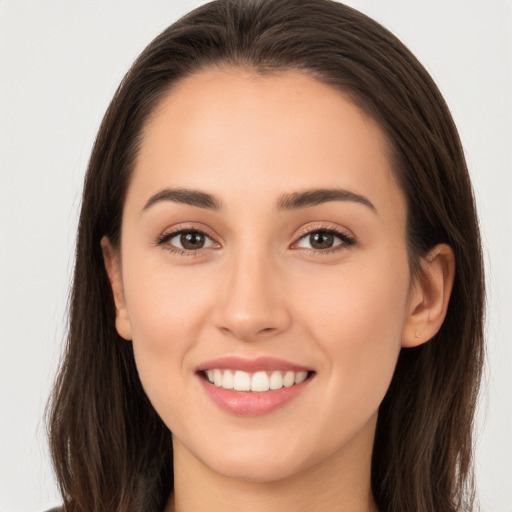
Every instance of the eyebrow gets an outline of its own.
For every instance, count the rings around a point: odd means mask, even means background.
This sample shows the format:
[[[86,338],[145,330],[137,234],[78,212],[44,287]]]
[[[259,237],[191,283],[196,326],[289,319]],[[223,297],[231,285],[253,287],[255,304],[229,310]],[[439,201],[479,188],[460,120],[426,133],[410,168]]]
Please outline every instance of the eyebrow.
[[[180,188],[174,189],[167,188],[150,197],[144,206],[142,210],[144,212],[157,203],[164,201],[169,201],[207,209],[219,210],[221,207],[221,202],[210,194],[196,190]]]
[[[355,202],[364,205],[377,214],[377,209],[369,199],[364,196],[345,189],[336,188],[334,189],[315,189],[302,192],[287,194],[281,197],[278,203],[278,209],[283,210],[290,210],[314,206],[328,202],[335,201],[346,201]]]
[[[281,196],[277,203],[278,210],[292,210],[319,205],[327,202],[336,201],[346,201],[355,202],[364,205],[374,212],[378,213],[376,208],[371,201],[364,196],[345,189],[336,188],[334,189],[315,189],[292,193]],[[191,189],[177,188],[175,189],[167,188],[150,197],[142,209],[143,212],[159,202],[168,201],[184,204],[201,208],[216,210],[221,209],[222,202],[211,194]]]

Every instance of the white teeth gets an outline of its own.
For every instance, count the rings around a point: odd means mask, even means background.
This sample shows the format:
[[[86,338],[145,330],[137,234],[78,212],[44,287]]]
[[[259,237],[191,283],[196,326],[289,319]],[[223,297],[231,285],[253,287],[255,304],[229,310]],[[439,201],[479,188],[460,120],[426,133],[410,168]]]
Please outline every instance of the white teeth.
[[[213,381],[216,387],[221,387],[222,383],[222,374],[221,370],[215,369],[213,372]]]
[[[304,381],[307,377],[308,372],[306,371],[302,372],[297,372],[295,376],[295,380],[294,383],[297,384],[298,384]]]
[[[222,387],[225,389],[233,389],[234,385],[234,377],[232,372],[228,370],[225,370],[222,379]]]
[[[251,387],[251,377],[249,373],[242,371],[236,371],[234,378],[234,384],[233,388],[237,391],[250,391]]]
[[[294,384],[295,378],[295,373],[291,371],[287,371],[283,378],[283,385],[286,387],[290,387]]]
[[[253,374],[251,381],[251,391],[258,392],[264,392],[269,390],[269,378],[265,371],[260,371]]]
[[[282,373],[279,371],[275,371],[271,374],[270,379],[270,389],[274,389],[273,390],[282,388],[283,386],[283,380]]]
[[[209,369],[205,371],[206,376],[209,382],[213,383],[215,386],[238,391],[265,392],[271,390],[275,390],[299,384],[305,380],[308,375],[307,371],[298,372],[288,371],[272,371],[274,372],[259,371],[252,374],[244,371],[234,370]]]

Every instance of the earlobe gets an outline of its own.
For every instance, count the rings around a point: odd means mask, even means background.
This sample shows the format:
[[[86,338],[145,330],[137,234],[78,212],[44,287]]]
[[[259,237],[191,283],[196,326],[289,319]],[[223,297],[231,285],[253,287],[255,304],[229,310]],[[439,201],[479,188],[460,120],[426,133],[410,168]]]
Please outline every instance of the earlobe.
[[[421,262],[422,273],[415,279],[411,289],[408,315],[405,321],[402,337],[402,347],[414,347],[429,341],[439,330],[445,318],[453,285],[455,273],[455,259],[451,247],[445,244],[439,244],[433,248]]]
[[[108,237],[104,236],[101,240],[101,244],[103,255],[104,263],[111,287],[116,309],[116,330],[121,337],[127,340],[131,340],[131,325],[126,305],[119,258],[117,253],[112,246]]]

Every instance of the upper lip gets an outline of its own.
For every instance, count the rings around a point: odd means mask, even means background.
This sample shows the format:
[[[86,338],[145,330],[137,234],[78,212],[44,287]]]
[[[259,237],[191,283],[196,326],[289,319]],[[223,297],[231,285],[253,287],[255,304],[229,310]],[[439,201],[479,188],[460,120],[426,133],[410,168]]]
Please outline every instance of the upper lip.
[[[201,364],[196,371],[203,371],[215,369],[224,369],[239,370],[251,373],[259,371],[273,371],[277,370],[301,372],[304,371],[312,371],[311,369],[295,363],[272,357],[262,356],[255,358],[244,358],[237,356],[226,356],[207,361]]]

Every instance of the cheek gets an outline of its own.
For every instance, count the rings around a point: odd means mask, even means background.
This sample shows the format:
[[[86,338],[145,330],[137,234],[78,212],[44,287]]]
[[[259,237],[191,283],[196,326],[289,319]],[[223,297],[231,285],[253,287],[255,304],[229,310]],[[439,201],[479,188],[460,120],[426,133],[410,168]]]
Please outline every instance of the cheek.
[[[172,269],[166,262],[154,264],[149,260],[144,265],[144,272],[134,272],[130,278],[129,266],[125,283],[125,293],[134,339],[140,339],[146,344],[151,344],[153,349],[160,351],[175,350],[179,349],[181,339],[184,342],[199,329],[204,318],[204,313],[213,300],[215,292],[211,280],[207,279],[204,272],[178,268]]]
[[[318,287],[318,280],[307,283],[309,290],[315,290],[302,305],[304,324],[309,330],[309,336],[316,341],[325,356],[324,369],[332,384],[333,400],[350,400],[352,404],[364,403],[377,409],[389,385],[401,346],[402,331],[406,312],[409,281],[409,275],[406,258],[386,263],[383,257],[379,264],[369,265],[361,263],[348,266],[343,271],[332,272],[324,287]]]
[[[150,260],[145,266],[144,274],[132,272],[130,277],[128,261],[126,265],[125,293],[132,330],[133,348],[140,379],[147,394],[157,411],[170,408],[168,399],[171,394],[178,402],[182,383],[187,381],[185,372],[189,370],[189,365],[185,364],[187,355],[198,341],[200,332],[203,327],[207,312],[213,301],[214,291],[203,276],[178,270],[170,272],[168,266],[152,265]]]

